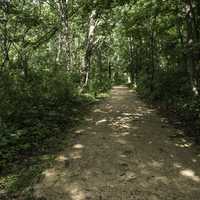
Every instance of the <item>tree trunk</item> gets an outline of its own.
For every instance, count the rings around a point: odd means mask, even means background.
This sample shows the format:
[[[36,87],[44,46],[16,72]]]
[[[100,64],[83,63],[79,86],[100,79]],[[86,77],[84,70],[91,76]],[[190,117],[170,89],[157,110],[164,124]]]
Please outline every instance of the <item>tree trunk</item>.
[[[97,20],[97,11],[95,10],[93,10],[90,15],[89,18],[88,27],[88,31],[87,31],[85,44],[86,44],[85,48],[85,52],[83,60],[83,67],[82,65],[83,71],[83,81],[82,86],[85,87],[88,85],[89,79],[90,67],[92,52],[94,46],[95,32],[98,23]]]
[[[150,91],[153,92],[154,88],[154,81],[155,67],[155,57],[154,59],[155,53],[155,49],[154,42],[155,44],[154,37],[154,31],[152,31],[151,38],[151,68],[152,66],[151,72],[150,87]]]
[[[4,69],[5,68],[7,67],[7,63],[8,64],[10,59],[9,58],[9,52],[11,44],[10,42],[9,44],[8,37],[7,23],[7,19],[5,21],[5,22],[2,23],[3,29],[2,27],[3,32],[2,37],[2,49],[1,47],[2,53],[2,62],[0,66],[0,71],[2,72]],[[6,18],[8,17],[5,15],[3,16]]]
[[[58,46],[56,58],[56,62],[59,66],[60,64],[61,58],[62,44],[62,35],[63,34],[59,33],[58,38]],[[56,68],[55,70],[57,70]]]
[[[156,57],[157,52],[156,45],[156,30],[154,26],[156,25],[157,21],[157,15],[155,15],[153,19],[152,26],[150,41],[151,47],[151,68],[152,66],[151,70],[150,85],[150,91],[153,92],[154,90],[154,81],[155,77],[156,65],[157,64],[155,59]]]
[[[197,21],[196,16],[193,5],[193,1],[191,0],[186,0],[186,12],[187,32],[187,44],[186,48],[188,49],[187,54],[187,65],[188,73],[190,78],[191,86],[194,96],[199,96],[200,90],[200,80],[199,82],[200,68],[199,57],[200,53],[199,48],[195,48],[197,47],[195,46],[199,44],[199,33]]]
[[[70,36],[69,19],[68,15],[69,9],[69,0],[58,0],[57,3],[58,10],[60,17],[63,30],[63,38],[64,48],[63,48],[65,56],[66,67],[68,71],[70,70],[71,66],[71,53],[70,40]],[[60,37],[59,40],[61,37],[60,35]]]
[[[134,41],[133,36],[130,36],[129,39],[129,57],[130,61],[129,66],[130,75],[132,84],[136,85],[136,77],[137,65],[137,61],[135,61],[134,55],[135,53],[137,54],[137,50],[138,49],[134,49],[134,43],[133,43]],[[136,54],[135,58],[136,57],[137,60],[137,56]]]
[[[112,70],[111,66],[112,68],[110,61],[108,64],[108,71],[109,75],[108,73],[109,77],[109,80],[112,81]]]

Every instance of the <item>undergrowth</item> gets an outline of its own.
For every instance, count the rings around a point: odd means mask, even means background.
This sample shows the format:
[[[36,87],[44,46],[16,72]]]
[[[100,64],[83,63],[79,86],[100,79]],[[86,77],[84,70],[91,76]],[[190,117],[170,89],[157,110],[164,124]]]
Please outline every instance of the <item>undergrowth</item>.
[[[75,85],[68,79],[59,74],[58,77],[53,77],[45,78],[45,83],[40,81],[40,77],[36,77],[31,81],[24,85],[24,81],[5,78],[1,83],[7,81],[6,89],[2,83],[0,93],[2,101],[0,103],[0,159],[0,199],[15,199],[24,192],[26,197],[30,192],[31,195],[31,186],[44,169],[50,166],[54,158],[55,154],[63,149],[67,142],[68,131],[77,124],[78,124],[88,111],[89,107],[92,103],[96,102],[96,98],[92,95],[79,95]]]

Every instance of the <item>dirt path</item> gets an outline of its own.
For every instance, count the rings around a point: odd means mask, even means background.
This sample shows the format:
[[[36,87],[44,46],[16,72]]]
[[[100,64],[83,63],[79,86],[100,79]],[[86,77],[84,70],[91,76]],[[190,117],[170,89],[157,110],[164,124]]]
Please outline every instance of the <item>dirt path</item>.
[[[137,97],[136,93],[122,86],[113,88],[111,97],[95,107],[93,111],[83,123],[71,135],[69,144],[65,151],[57,157],[54,168],[46,170],[43,177],[34,189],[35,196],[40,199],[55,200],[162,200],[200,200],[200,151],[190,142],[182,136],[182,132],[172,127],[162,118],[156,114],[155,110],[150,109]]]

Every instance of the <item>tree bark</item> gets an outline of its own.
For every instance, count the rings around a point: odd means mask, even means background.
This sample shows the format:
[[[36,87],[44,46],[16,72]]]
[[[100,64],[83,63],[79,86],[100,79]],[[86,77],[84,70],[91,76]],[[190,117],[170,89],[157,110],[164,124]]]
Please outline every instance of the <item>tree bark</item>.
[[[109,80],[112,81],[112,69],[111,62],[108,62],[108,72]]]
[[[63,48],[65,56],[66,67],[68,71],[70,70],[71,66],[71,52],[70,39],[70,35],[69,18],[68,14],[69,12],[69,0],[59,0],[55,3],[57,3],[58,12],[60,17],[61,22],[63,31],[63,38],[64,48]],[[59,39],[62,37],[61,35]]]
[[[129,60],[130,58],[129,68],[131,79],[132,84],[136,85],[136,78],[137,74],[136,76],[137,70],[137,61],[135,61],[134,55],[135,53],[137,54],[137,50],[138,49],[134,49],[134,42],[133,44],[134,40],[132,34],[129,38]],[[136,57],[137,60],[137,56],[136,54],[135,58]]]
[[[82,86],[85,87],[88,85],[89,79],[90,68],[92,52],[94,45],[95,35],[95,31],[98,24],[97,11],[95,10],[93,10],[90,15],[89,17],[88,26],[88,30],[86,35],[85,46],[85,53],[83,58],[83,62],[82,66],[83,70],[83,77]]]
[[[188,49],[187,52],[187,67],[192,89],[194,96],[199,96],[200,90],[200,82],[199,78],[200,72],[200,65],[199,60],[200,50],[198,46],[196,49],[196,45],[200,44],[199,43],[199,31],[198,27],[196,14],[193,5],[193,1],[191,0],[187,0],[185,1],[186,5],[186,12],[187,32],[187,42],[186,49]]]

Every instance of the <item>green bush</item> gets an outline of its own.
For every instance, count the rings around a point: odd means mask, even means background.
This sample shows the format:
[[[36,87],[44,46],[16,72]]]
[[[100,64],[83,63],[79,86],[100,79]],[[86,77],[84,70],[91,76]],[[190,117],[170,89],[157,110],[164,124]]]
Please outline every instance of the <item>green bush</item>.
[[[163,105],[168,108],[173,109],[177,113],[181,120],[183,120],[188,126],[193,127],[193,131],[196,136],[200,136],[200,101],[198,97],[196,99],[192,94],[190,86],[190,82],[185,75],[186,72],[180,70],[176,70],[172,68],[167,71],[157,71],[154,78],[153,83],[151,81],[151,77],[145,71],[141,71],[139,75],[139,80],[137,89],[141,96],[148,100],[156,102]],[[150,85],[153,84],[153,89],[152,91]]]
[[[32,72],[29,77],[29,80],[25,81],[21,76],[13,76],[9,74],[5,74],[0,81],[0,99],[1,97],[0,106],[0,154],[1,166],[5,165],[6,162],[16,160],[18,155],[32,154],[33,149],[40,149],[40,146],[44,140],[56,135],[56,131],[60,129],[61,130],[69,123],[76,101],[76,97],[77,92],[71,79],[66,74],[60,73],[55,74],[55,73],[46,72],[36,73]]]

